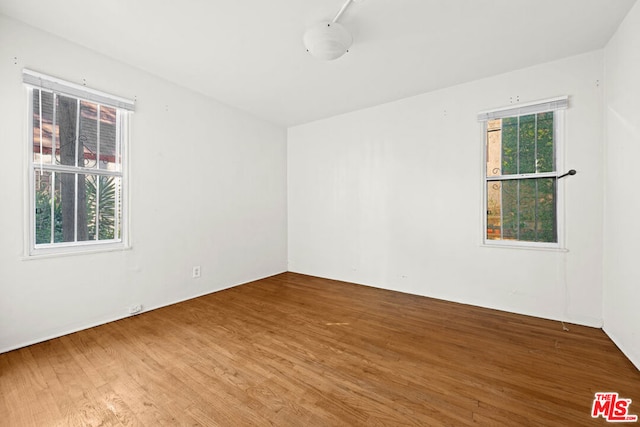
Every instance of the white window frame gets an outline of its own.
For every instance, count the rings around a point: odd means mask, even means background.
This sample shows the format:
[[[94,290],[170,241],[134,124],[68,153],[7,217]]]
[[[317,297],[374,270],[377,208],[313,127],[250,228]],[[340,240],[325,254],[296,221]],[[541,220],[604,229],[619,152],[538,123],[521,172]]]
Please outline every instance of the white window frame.
[[[482,149],[482,203],[481,210],[482,224],[481,245],[488,247],[534,249],[565,250],[564,228],[564,188],[563,181],[559,179],[564,166],[565,127],[565,112],[569,104],[568,95],[549,99],[519,104],[478,113],[478,119],[482,124],[483,140]],[[522,179],[527,177],[536,178],[556,178],[556,220],[557,242],[537,242],[518,240],[496,240],[487,238],[487,182],[511,179]],[[554,112],[554,132],[555,172],[520,174],[497,178],[487,178],[487,151],[488,147],[487,124],[489,120],[535,114],[544,112]]]
[[[95,90],[24,68],[23,77],[27,95],[27,173],[28,177],[25,181],[28,188],[25,193],[29,196],[25,204],[28,213],[25,236],[25,257],[36,257],[119,250],[127,249],[130,245],[129,232],[129,193],[128,166],[130,138],[129,124],[131,114],[134,110],[135,105],[134,101]],[[33,89],[74,98],[80,100],[116,108],[118,120],[116,140],[120,147],[119,153],[121,158],[120,170],[114,171],[98,170],[79,166],[47,165],[34,162],[33,145]],[[121,178],[120,196],[121,208],[120,235],[115,239],[36,244],[36,223],[35,212],[36,206],[35,173],[39,170],[76,173],[85,171],[87,175],[114,176]]]

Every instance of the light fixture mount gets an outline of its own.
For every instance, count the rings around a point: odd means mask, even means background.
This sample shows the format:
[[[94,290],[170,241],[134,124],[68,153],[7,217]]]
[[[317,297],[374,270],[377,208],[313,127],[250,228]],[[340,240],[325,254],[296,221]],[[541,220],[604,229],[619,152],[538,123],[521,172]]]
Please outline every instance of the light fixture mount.
[[[333,60],[338,58],[346,53],[353,42],[353,37],[346,28],[337,22],[337,21],[345,11],[353,0],[347,0],[343,5],[332,21],[327,21],[318,23],[307,29],[304,35],[303,40],[307,51],[313,56],[319,59],[326,60]]]
[[[338,58],[347,52],[353,41],[351,34],[340,24],[336,22],[322,22],[311,27],[305,32],[303,40],[307,50],[311,55],[319,59],[326,60],[333,60]]]

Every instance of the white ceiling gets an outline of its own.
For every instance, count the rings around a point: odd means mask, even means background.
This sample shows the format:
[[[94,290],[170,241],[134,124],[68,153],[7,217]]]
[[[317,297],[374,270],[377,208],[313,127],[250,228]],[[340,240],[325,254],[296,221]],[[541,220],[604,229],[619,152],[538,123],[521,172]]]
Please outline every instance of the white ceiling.
[[[339,21],[354,35],[354,44],[345,56],[331,62],[318,61],[306,52],[301,38],[307,26],[319,21],[332,19],[345,0],[56,0],[0,0],[0,12],[239,108],[279,125],[291,126],[338,114],[600,48],[604,46],[636,0],[363,0],[350,6]]]

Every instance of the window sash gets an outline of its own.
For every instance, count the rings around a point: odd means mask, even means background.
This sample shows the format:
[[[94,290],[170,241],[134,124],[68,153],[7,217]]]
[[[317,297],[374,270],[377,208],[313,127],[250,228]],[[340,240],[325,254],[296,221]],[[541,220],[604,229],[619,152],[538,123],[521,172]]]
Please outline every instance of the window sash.
[[[88,242],[120,242],[122,234],[119,225],[118,219],[121,212],[119,201],[122,190],[122,179],[110,180],[107,176],[98,174],[68,173],[61,173],[35,170],[33,174],[37,197],[35,202],[34,225],[35,247],[38,248],[77,244],[81,245]],[[69,183],[73,182],[72,190],[73,198],[70,204],[66,204],[67,208],[71,207],[73,211],[72,226],[63,229],[60,222],[62,213],[55,210],[62,209],[62,196],[60,184],[65,180]],[[78,208],[80,184],[79,180],[82,174],[85,194],[83,198],[87,205],[87,209],[81,218],[78,212]],[[85,232],[79,236],[79,227],[82,222]],[[106,228],[101,226],[102,220],[106,222]],[[102,188],[106,190],[107,194],[101,193]],[[42,210],[42,202],[47,206]],[[101,202],[108,204],[101,206]],[[45,196],[48,200],[42,201]]]
[[[486,224],[485,237],[487,241],[539,243],[556,245],[558,241],[557,200],[557,177],[536,177],[534,178],[487,181]]]

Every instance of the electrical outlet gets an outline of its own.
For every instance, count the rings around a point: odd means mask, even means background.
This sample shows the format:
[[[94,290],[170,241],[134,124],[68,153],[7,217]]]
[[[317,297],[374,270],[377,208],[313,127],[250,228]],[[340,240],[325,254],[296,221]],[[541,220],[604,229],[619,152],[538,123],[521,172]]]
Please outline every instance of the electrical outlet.
[[[131,315],[140,313],[142,310],[142,305],[140,304],[135,304],[137,305],[130,306],[129,309],[129,314],[131,314]]]
[[[201,276],[201,267],[199,266],[194,266],[192,270],[192,278],[200,278]]]

